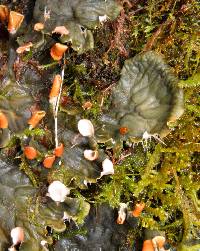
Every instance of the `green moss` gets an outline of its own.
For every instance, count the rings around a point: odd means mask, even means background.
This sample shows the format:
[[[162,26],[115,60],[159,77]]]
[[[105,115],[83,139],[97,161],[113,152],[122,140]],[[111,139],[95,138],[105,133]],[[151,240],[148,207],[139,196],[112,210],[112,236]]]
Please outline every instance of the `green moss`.
[[[21,170],[28,176],[32,183],[34,187],[38,187],[39,185],[39,180],[38,178],[34,173],[31,168],[23,157],[21,157],[21,162],[19,168]]]

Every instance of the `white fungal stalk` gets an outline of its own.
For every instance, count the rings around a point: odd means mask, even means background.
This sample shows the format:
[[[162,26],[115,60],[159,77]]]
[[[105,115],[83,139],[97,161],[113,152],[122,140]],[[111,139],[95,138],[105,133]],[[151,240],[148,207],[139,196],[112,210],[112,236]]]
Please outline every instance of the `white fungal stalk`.
[[[66,196],[70,194],[70,189],[65,186],[64,184],[59,181],[54,181],[49,185],[48,190],[47,196],[48,196],[53,200],[56,202],[63,202],[65,200]]]
[[[93,137],[94,135],[94,127],[91,121],[87,119],[81,119],[80,121],[79,119],[78,126],[78,130],[81,135],[87,137]]]
[[[57,96],[56,103],[54,112],[54,116],[55,130],[55,147],[58,147],[58,122],[57,118],[59,106],[61,95],[62,91],[62,87],[64,79],[65,69],[65,63],[61,72],[61,83],[58,98]],[[64,56],[64,61],[65,59],[65,54]]]
[[[102,162],[103,171],[101,173],[101,178],[103,175],[107,175],[114,174],[114,170],[112,161],[107,158]]]

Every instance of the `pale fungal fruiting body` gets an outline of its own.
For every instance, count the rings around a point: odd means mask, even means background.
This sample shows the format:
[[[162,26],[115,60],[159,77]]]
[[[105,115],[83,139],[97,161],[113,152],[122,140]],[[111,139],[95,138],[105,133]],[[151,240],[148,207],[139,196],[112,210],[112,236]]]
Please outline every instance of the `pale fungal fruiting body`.
[[[37,156],[37,150],[33,147],[29,146],[25,146],[27,147],[24,147],[24,155],[25,155],[27,159],[32,160],[36,158]]]
[[[43,118],[46,114],[46,112],[44,111],[36,111],[38,112],[33,113],[32,117],[28,120],[28,124],[29,124],[31,129],[36,127],[38,124]]]
[[[106,158],[102,163],[103,171],[101,173],[101,178],[103,175],[107,175],[114,174],[114,170],[112,161]]]
[[[54,181],[49,185],[48,190],[48,194],[47,194],[50,198],[56,202],[63,202],[65,200],[66,196],[70,194],[70,189],[65,186],[64,184],[59,181]]]
[[[16,245],[22,243],[24,240],[24,231],[22,227],[16,227],[11,230],[11,234],[10,234],[12,239],[13,245]]]
[[[34,30],[36,31],[40,31],[44,29],[44,24],[42,23],[36,23],[34,26]]]
[[[58,60],[62,59],[62,58],[64,54],[68,48],[69,47],[60,43],[57,43],[53,45],[50,51],[50,54],[53,59],[58,61]]]
[[[30,49],[33,45],[32,42],[29,42],[17,48],[16,52],[19,54],[20,54],[26,51],[30,51]]]
[[[55,27],[55,29],[51,32],[53,33],[57,33],[61,35],[61,36],[64,35],[68,35],[69,33],[69,32],[66,28],[65,26],[59,26]]]
[[[9,14],[9,10],[8,10],[7,6],[3,5],[0,5],[0,21],[2,22],[6,22],[8,19]]]
[[[8,25],[8,29],[9,33],[14,34],[15,34],[21,25],[24,19],[24,15],[23,15],[19,13],[14,11],[10,11]]]
[[[94,127],[91,121],[87,119],[83,119],[79,120],[78,124],[78,128],[79,132],[82,136],[89,137],[95,136],[94,135]]]
[[[6,116],[3,112],[0,111],[0,128],[3,129],[8,128],[8,120]]]
[[[120,205],[118,212],[117,224],[123,224],[126,218],[126,216],[127,204],[123,203],[120,203],[119,207]]]
[[[85,149],[87,150],[84,150],[84,156],[87,160],[92,161],[96,160],[98,157],[98,151],[96,150],[94,151],[89,149]]]

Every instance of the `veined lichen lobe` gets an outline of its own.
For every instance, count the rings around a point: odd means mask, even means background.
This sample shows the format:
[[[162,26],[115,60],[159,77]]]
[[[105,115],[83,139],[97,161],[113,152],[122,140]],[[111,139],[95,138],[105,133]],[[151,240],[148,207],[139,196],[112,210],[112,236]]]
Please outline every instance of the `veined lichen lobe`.
[[[170,68],[164,61],[160,55],[152,51],[151,51],[138,55],[125,61],[125,63],[121,72],[121,77],[119,81],[112,91],[110,112],[102,117],[103,127],[99,133],[100,139],[104,133],[113,138],[125,137],[135,141],[141,140],[144,134],[147,133],[151,135],[158,134],[161,138],[166,136],[169,133],[168,122],[173,122],[183,114],[183,91],[177,85],[177,80]],[[115,130],[112,129],[114,125]]]
[[[65,0],[59,1],[59,5],[56,0],[41,0],[37,0],[35,6],[34,13],[34,17],[37,22],[45,23],[45,32],[53,31],[57,27],[64,26],[68,32],[68,34],[63,34],[60,38],[61,43],[71,42],[72,48],[80,53],[84,52],[94,47],[94,39],[91,30],[94,29],[101,24],[102,20],[106,20],[108,19],[112,20],[116,18],[120,14],[121,6],[117,4],[117,2],[113,0],[106,1],[102,0],[74,0],[76,1]],[[48,17],[44,15],[45,12],[50,14]]]

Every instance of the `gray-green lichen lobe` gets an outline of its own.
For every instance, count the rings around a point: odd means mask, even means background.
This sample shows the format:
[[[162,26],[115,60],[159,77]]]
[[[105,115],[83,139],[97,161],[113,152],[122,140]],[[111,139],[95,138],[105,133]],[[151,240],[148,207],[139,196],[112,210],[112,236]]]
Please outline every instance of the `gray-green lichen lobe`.
[[[33,187],[28,177],[19,170],[16,166],[0,161],[0,204],[0,246],[2,251],[7,249],[12,243],[10,236],[11,229],[15,227],[21,227],[24,229],[25,239],[23,243],[21,244],[20,249],[25,251],[34,250],[32,251],[44,250],[40,243],[43,239],[49,244],[53,244],[52,237],[47,235],[46,227],[49,226],[56,232],[63,232],[66,228],[63,218],[65,212],[70,218],[78,223],[82,223],[90,208],[89,204],[81,199],[77,198],[66,198],[65,202],[61,203],[58,205],[48,197],[43,202],[39,190]]]
[[[37,0],[35,5],[34,12],[34,18],[36,22],[45,23],[45,32],[51,32],[58,26],[64,26],[69,32],[69,34],[61,36],[60,41],[63,43],[70,41],[73,49],[81,53],[90,49],[94,48],[94,41],[92,33],[90,30],[95,28],[101,24],[101,18],[109,19],[114,20],[119,14],[121,7],[113,0],[108,1],[100,0],[79,0],[73,1],[67,0],[58,2],[54,0],[53,1],[45,0],[46,1]]]
[[[138,55],[133,58],[126,60],[123,68],[121,72],[121,77],[117,85],[113,88],[111,100],[112,102],[111,112],[107,116],[103,116],[102,120],[106,131],[110,131],[113,135],[113,137],[120,137],[120,128],[127,128],[126,136],[134,140],[142,138],[145,132],[149,134],[157,134],[162,137],[166,136],[169,132],[167,125],[168,121],[174,121],[182,115],[183,111],[183,91],[177,87],[177,80],[171,71],[169,67],[159,55],[151,51],[146,53]],[[112,127],[113,131],[109,128]]]

